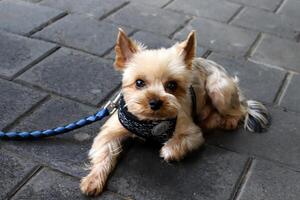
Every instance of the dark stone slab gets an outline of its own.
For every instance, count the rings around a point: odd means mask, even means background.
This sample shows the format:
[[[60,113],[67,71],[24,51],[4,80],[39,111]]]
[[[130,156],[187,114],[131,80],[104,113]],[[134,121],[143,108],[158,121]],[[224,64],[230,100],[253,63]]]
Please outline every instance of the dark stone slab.
[[[204,46],[209,48],[215,51],[221,51],[227,54],[239,55],[243,55],[246,53],[250,46],[254,41],[257,36],[257,34],[253,32],[246,31],[246,30],[235,27],[214,21],[212,21],[202,18],[196,18],[189,23],[184,29],[179,32],[175,34],[175,38],[180,40],[185,39],[187,34],[192,30],[196,30],[197,32],[198,45]]]
[[[280,4],[283,1],[279,0],[230,0],[230,1],[242,4],[246,6],[251,6],[270,11],[274,11]]]
[[[172,40],[164,36],[157,35],[150,32],[139,31],[132,36],[133,39],[143,44],[148,47],[146,48],[153,49],[166,48],[170,47],[176,43],[178,41]],[[206,50],[203,48],[198,46],[197,50],[197,54],[198,56],[202,56],[205,52]],[[113,49],[110,54],[107,55],[107,58],[115,59],[115,53]]]
[[[280,14],[289,15],[298,19],[299,19],[300,15],[299,8],[300,10],[300,1],[296,0],[289,0],[285,1],[283,5],[280,9],[279,12]]]
[[[36,60],[40,58],[48,52],[52,50],[56,45],[52,44],[27,38],[3,32],[0,31],[0,61],[1,59],[0,68],[0,74],[6,77],[10,78],[18,72]]]
[[[11,194],[12,190],[16,187],[33,172],[36,166],[34,163],[29,161],[30,160],[21,159],[17,156],[5,150],[1,147],[0,148],[0,173],[1,171],[0,180],[0,199],[5,199]]]
[[[225,1],[224,0],[221,4],[219,0],[209,0],[211,1],[203,0],[176,0],[167,6],[169,9],[197,16],[199,16],[216,20],[224,22],[227,22],[237,11],[240,7],[240,5],[233,3]]]
[[[182,162],[169,164],[160,160],[158,150],[152,146],[148,146],[144,144],[135,144],[124,156],[121,160],[115,172],[110,179],[107,188],[126,196],[130,196],[135,199],[147,199],[151,200],[156,199],[181,199],[199,199],[203,200],[210,199],[229,199],[231,193],[235,184],[242,172],[246,158],[237,154],[221,150],[217,148],[207,147],[205,149],[192,154]]]
[[[121,80],[119,73],[115,72],[112,63],[101,58],[76,51],[62,48],[29,70],[17,79],[22,80],[54,92],[84,101],[96,105],[109,95],[111,91],[117,87]]]
[[[256,49],[253,55],[250,59],[254,61],[255,62],[262,63],[268,65],[278,66],[300,72],[300,44],[292,41],[275,37],[265,35],[267,36],[264,36],[262,41]]]
[[[52,41],[60,44],[89,52],[97,55],[101,55],[111,49],[115,44],[118,32],[118,26],[110,24],[86,17],[78,15],[69,15],[47,27],[41,31],[35,34],[34,37],[40,38]],[[128,34],[132,32],[132,29],[125,28]]]
[[[300,29],[300,20],[297,18],[293,18],[288,16],[275,14],[270,12],[264,11],[259,9],[251,8],[247,8],[241,12],[235,19],[231,24],[236,25],[242,27],[248,28],[262,32],[268,33],[279,36],[293,39],[297,36],[298,36]]]
[[[90,148],[93,139],[99,131],[101,123],[99,122],[80,129],[58,136],[36,140],[14,141],[4,141],[0,143],[0,145],[5,147],[15,152],[31,158],[37,162],[44,165],[48,165],[66,172],[75,176],[81,176],[86,173],[84,169],[87,161],[87,153]],[[20,131],[45,130],[46,129],[53,128],[67,124],[80,119],[96,112],[96,109],[71,101],[62,99],[53,98],[44,103],[32,114],[21,121],[13,130]]]
[[[299,89],[300,83],[300,76],[298,75],[294,75],[282,100],[281,105],[282,106],[283,106],[294,111],[300,112],[300,104],[299,106],[300,98],[300,92],[299,94],[300,88]]]
[[[253,165],[250,170],[250,174],[239,196],[238,200],[283,200],[281,199],[288,200],[295,200],[299,198],[300,194],[300,187],[299,183],[300,179],[300,173],[288,169],[281,166],[278,166],[273,163],[259,160],[260,161],[254,161]]]
[[[130,4],[119,11],[108,17],[106,21],[112,21],[115,23],[127,26],[148,31],[165,35],[169,35],[174,32],[174,31],[185,23],[189,18],[184,15],[180,14],[166,10],[161,9],[147,5],[137,4]]]
[[[270,109],[272,118],[272,122],[271,126],[267,132],[262,134],[255,134],[245,131],[241,128],[240,130],[233,132],[221,132],[216,131],[215,133],[207,134],[208,139],[208,143],[220,146],[239,152],[243,153],[257,156],[281,162],[293,167],[299,169],[300,163],[300,147],[299,145],[300,141],[299,128],[300,115],[295,113],[283,111],[278,108]]]
[[[106,15],[113,10],[121,6],[125,3],[126,3],[126,0],[90,0],[86,1],[78,0],[43,0],[40,5],[43,5],[68,11],[70,13],[75,13],[84,14],[91,17],[99,18]]]
[[[23,1],[18,1],[16,0],[14,1],[5,0],[0,2],[0,28],[10,32],[18,33],[23,34],[27,34],[36,28],[51,20],[52,19],[57,17],[63,14],[63,12],[59,10],[41,6]]]
[[[26,199],[35,200],[39,200],[43,199],[52,200],[56,199],[63,200],[68,200],[73,199],[71,200],[84,199],[91,199],[81,194],[79,187],[79,180],[75,178],[47,168],[44,168],[38,173],[16,193],[16,195],[11,199],[15,200]],[[108,192],[104,192],[101,196],[95,199],[104,200],[121,200],[122,198],[112,193]]]
[[[239,83],[240,87],[246,98],[251,99],[257,100],[269,103],[273,103],[274,100],[280,87],[281,86],[285,76],[285,72],[284,71],[266,67],[261,65],[239,59],[228,58],[228,57],[214,53],[207,58],[218,63],[224,67],[228,71],[231,76],[237,76],[239,79]]]
[[[11,82],[2,80],[0,78],[0,92],[1,96],[0,101],[0,130],[15,121],[16,117],[17,118],[37,103],[43,99],[46,95],[27,88],[25,88],[21,86]]]

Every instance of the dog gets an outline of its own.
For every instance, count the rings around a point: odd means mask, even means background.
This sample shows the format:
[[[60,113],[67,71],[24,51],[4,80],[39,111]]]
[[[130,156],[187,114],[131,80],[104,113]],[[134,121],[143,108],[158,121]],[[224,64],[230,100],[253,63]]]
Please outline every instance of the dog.
[[[116,165],[118,156],[122,149],[121,144],[124,139],[146,133],[142,123],[150,121],[166,121],[167,125],[159,128],[155,127],[154,133],[162,134],[162,130],[172,132],[169,136],[161,138],[162,144],[160,155],[165,161],[179,161],[188,153],[200,147],[204,143],[203,132],[215,129],[233,130],[237,128],[239,124],[244,123],[244,128],[253,132],[259,132],[264,130],[270,125],[270,119],[267,109],[259,102],[245,99],[238,85],[238,78],[230,77],[223,67],[212,61],[201,58],[196,58],[196,34],[193,30],[184,41],[176,44],[169,48],[153,49],[148,49],[142,44],[129,38],[123,30],[120,28],[115,47],[115,69],[123,73],[121,92],[124,112],[132,117],[134,122],[121,120],[122,113],[116,112],[108,119],[95,139],[89,154],[91,164],[89,174],[81,180],[80,187],[83,193],[90,196],[96,196],[102,192],[109,175]]]

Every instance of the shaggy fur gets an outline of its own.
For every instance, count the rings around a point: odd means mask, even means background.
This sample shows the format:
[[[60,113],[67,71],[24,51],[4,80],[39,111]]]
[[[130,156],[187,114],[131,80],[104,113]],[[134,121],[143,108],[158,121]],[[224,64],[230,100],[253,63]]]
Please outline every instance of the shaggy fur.
[[[218,128],[228,130],[236,129],[240,122],[244,122],[244,127],[250,131],[261,131],[267,127],[269,123],[268,111],[260,102],[245,100],[238,86],[238,79],[230,77],[223,67],[212,61],[201,58],[195,58],[196,52],[196,43],[195,32],[191,32],[186,40],[171,47],[153,50],[149,49],[127,37],[124,31],[120,29],[115,48],[116,55],[115,68],[123,73],[122,90],[128,110],[140,119],[158,120],[177,116],[177,122],[174,134],[161,148],[160,155],[165,161],[180,160],[189,152],[198,148],[205,142],[201,131]],[[102,128],[95,140],[89,154],[91,162],[90,173],[81,180],[81,189],[84,194],[94,196],[102,192],[107,179],[117,162],[118,155],[121,151],[121,143],[123,139],[133,136],[119,122],[117,114],[115,112]],[[189,92],[190,84],[194,88],[197,99],[197,125],[192,119],[192,104]],[[159,100],[163,103],[159,109],[153,110],[149,105],[150,100]],[[138,85],[137,80],[142,81],[143,85]]]

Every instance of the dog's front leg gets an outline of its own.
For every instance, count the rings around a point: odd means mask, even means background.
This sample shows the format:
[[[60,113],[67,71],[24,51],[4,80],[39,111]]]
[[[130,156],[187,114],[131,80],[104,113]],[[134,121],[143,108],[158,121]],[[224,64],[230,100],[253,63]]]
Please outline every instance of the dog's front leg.
[[[183,114],[179,115],[177,121],[176,129],[174,134],[172,138],[167,141],[162,148],[160,152],[161,157],[163,157],[165,161],[171,161],[175,160],[178,161],[182,159],[187,153],[196,149],[200,147],[204,142],[204,140],[202,132],[200,128],[195,124],[194,123],[191,118],[187,116],[183,113]]]
[[[94,140],[92,147],[89,153],[89,157],[91,161],[91,165],[90,172],[87,176],[82,179],[80,184],[81,190],[84,194],[91,196],[95,196],[101,193],[105,185],[107,179],[110,173],[116,165],[118,154],[122,151],[121,142],[124,138],[128,136],[129,134],[118,121],[118,118],[116,112],[104,125],[101,131],[98,135]]]

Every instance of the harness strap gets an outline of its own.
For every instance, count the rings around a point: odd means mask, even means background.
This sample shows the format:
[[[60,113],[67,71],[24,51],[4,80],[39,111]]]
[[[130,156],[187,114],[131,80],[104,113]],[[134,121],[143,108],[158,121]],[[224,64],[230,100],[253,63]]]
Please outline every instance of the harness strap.
[[[191,97],[192,103],[192,109],[191,107],[192,111],[192,115],[194,123],[197,123],[198,119],[197,114],[197,103],[195,91],[193,87],[191,86],[190,85],[189,89]]]

